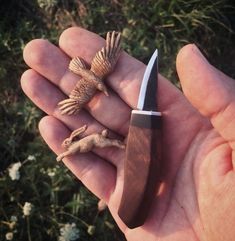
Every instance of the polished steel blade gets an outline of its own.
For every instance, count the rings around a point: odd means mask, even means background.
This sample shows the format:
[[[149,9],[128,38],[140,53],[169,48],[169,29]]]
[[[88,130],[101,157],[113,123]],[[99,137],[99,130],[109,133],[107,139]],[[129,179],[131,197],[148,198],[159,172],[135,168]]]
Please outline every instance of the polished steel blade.
[[[157,100],[156,96],[157,94],[158,74],[158,50],[156,49],[151,58],[146,68],[142,82],[138,101],[137,109],[141,110],[150,111],[157,111]]]

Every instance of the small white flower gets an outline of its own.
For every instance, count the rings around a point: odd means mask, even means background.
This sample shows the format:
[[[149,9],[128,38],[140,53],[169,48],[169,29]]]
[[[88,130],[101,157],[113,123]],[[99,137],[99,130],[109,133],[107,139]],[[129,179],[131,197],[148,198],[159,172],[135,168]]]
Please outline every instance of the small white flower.
[[[56,172],[56,168],[51,168],[53,169],[50,168],[46,170],[48,171],[47,172],[48,176],[53,177],[55,176]]]
[[[87,233],[92,236],[93,234],[94,236],[95,230],[95,226],[93,225],[89,225],[88,230],[87,228]]]
[[[6,232],[5,238],[6,236],[6,240],[12,240],[13,238],[13,233],[12,232],[8,232],[7,234]]]
[[[9,223],[9,227],[12,231],[13,230],[17,222],[17,217],[15,216],[11,216],[10,220],[11,222]]]
[[[58,4],[58,0],[37,0],[38,4],[40,8],[48,9],[53,7],[57,5]]]
[[[32,208],[32,204],[28,202],[25,202],[24,206],[23,207],[23,212],[24,216],[29,216],[31,212]]]
[[[36,160],[36,157],[33,155],[29,155],[27,158],[27,160],[32,161]]]
[[[59,241],[73,241],[77,240],[80,236],[79,234],[79,230],[77,228],[75,223],[69,224],[70,223],[66,224],[65,223],[64,227],[61,228],[60,231]]]
[[[21,166],[21,164],[22,163],[19,162],[15,163],[8,169],[10,178],[13,180],[19,180],[20,176],[20,174],[19,170]]]
[[[17,220],[18,220],[16,216],[11,216],[10,221],[13,222],[17,222]]]
[[[40,168],[40,172],[43,174],[46,174],[46,170],[44,168]]]
[[[48,176],[53,177],[55,176],[55,172],[51,171],[52,172],[48,172]]]

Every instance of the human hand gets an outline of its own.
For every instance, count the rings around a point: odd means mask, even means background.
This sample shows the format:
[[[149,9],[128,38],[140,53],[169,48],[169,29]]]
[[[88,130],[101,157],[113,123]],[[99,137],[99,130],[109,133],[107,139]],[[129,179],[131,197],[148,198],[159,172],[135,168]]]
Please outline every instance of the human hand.
[[[235,220],[235,179],[234,171],[235,127],[235,98],[233,94],[235,89],[234,81],[210,65],[194,45],[187,45],[180,52],[177,58],[177,68],[185,96],[168,81],[161,76],[159,78],[159,108],[163,115],[163,160],[164,170],[162,174],[164,181],[152,206],[145,224],[141,227],[130,230],[122,222],[117,214],[123,187],[123,166],[125,155],[123,150],[112,148],[97,149],[92,153],[75,155],[65,159],[64,163],[93,193],[106,202],[114,218],[128,240],[137,241],[141,240],[182,241],[207,240],[212,241],[229,241],[234,240],[235,234],[234,226]],[[67,70],[70,58],[79,56],[90,63],[94,55],[104,44],[104,40],[95,34],[80,28],[70,28],[61,35],[58,48],[45,40],[33,40],[24,49],[24,59],[31,69],[26,71],[21,78],[22,87],[27,96],[48,115],[40,121],[39,128],[42,136],[53,151],[57,154],[63,152],[61,144],[65,138],[69,136],[71,131],[86,124],[90,127],[85,134],[90,134],[108,128],[114,136],[127,136],[130,113],[136,106],[139,90],[145,67],[142,63],[126,54],[122,53],[114,70],[107,80],[110,97],[99,92],[77,116],[62,116],[56,104],[69,94],[79,78]]]

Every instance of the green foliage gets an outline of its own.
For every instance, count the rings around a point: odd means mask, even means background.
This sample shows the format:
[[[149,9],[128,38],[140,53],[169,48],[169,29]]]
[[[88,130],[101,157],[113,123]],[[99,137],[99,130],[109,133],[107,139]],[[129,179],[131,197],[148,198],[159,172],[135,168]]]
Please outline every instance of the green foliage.
[[[156,47],[159,49],[160,57],[160,67],[161,73],[176,83],[175,68],[175,62],[176,54],[182,46],[188,43],[196,43],[212,62],[224,71],[231,75],[234,75],[233,70],[235,66],[229,67],[224,62],[220,60],[222,54],[228,55],[231,50],[227,51],[229,45],[232,49],[232,37],[234,40],[234,26],[230,26],[232,20],[234,25],[234,8],[231,6],[233,1],[219,0],[214,1],[208,0],[203,1],[199,0],[173,0],[169,1],[161,0],[148,0],[143,2],[142,0],[134,0],[112,1],[108,3],[104,0],[94,1],[84,0],[86,1],[78,1],[79,5],[77,23],[93,31],[104,35],[108,30],[117,29],[122,32],[124,39],[123,47],[130,54],[146,63],[149,57]]]
[[[17,0],[2,0],[0,11],[0,53],[2,57],[0,61],[0,157],[1,162],[0,169],[0,240],[5,240],[5,233],[15,231],[13,240],[36,240],[58,240],[60,229],[65,223],[75,223],[80,231],[80,240],[124,240],[114,224],[107,210],[101,213],[97,211],[97,199],[83,187],[81,183],[65,168],[56,164],[54,155],[50,152],[41,139],[36,125],[43,114],[22,94],[19,82],[20,76],[27,67],[23,62],[22,51],[28,41],[35,38],[46,38],[56,44],[62,31],[68,27],[76,25],[82,26],[103,36],[109,30],[118,30],[122,32],[123,38],[123,48],[130,54],[146,63],[153,50],[157,47],[160,53],[160,72],[177,84],[178,84],[175,68],[175,60],[178,50],[184,45],[191,42],[196,43],[203,51],[212,63],[231,76],[235,76],[235,62],[230,60],[235,58],[234,45],[235,13],[231,0],[171,0],[167,1],[163,0],[113,0],[109,1],[103,0]],[[20,180],[11,180],[7,167],[12,163],[21,161]],[[33,204],[31,215],[27,217],[23,216],[23,206],[26,201]],[[16,216],[18,220],[13,226],[10,216]]]
[[[0,209],[1,225],[0,240],[4,240],[4,234],[10,231],[14,232],[14,240],[56,240],[59,235],[59,229],[66,223],[76,223],[80,233],[81,240],[93,240],[94,234],[98,240],[109,240],[113,237],[117,238],[113,228],[106,224],[111,222],[110,215],[106,212],[99,214],[97,207],[97,199],[84,188],[78,180],[70,175],[68,170],[59,165],[55,166],[52,161],[53,157],[43,157],[40,153],[34,156],[30,156],[24,160],[19,170],[20,176],[20,180],[11,180],[7,171],[3,172],[0,178],[0,196],[1,194]],[[23,207],[25,202],[30,202],[33,206],[30,216],[23,216]],[[10,216],[16,216],[17,220],[16,225],[11,229]],[[107,232],[104,239],[103,232]]]

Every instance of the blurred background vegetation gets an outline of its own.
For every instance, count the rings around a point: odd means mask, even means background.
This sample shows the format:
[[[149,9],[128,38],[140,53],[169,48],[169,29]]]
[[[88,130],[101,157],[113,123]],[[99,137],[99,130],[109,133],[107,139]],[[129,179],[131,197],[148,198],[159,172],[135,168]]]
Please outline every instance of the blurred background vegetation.
[[[65,223],[75,223],[79,230],[80,240],[124,240],[124,238],[116,227],[107,210],[102,212],[97,211],[97,199],[83,187],[81,183],[61,165],[55,164],[55,157],[48,149],[40,138],[37,127],[37,123],[43,114],[23,95],[19,83],[20,75],[27,68],[22,59],[22,51],[27,42],[35,38],[45,38],[57,45],[59,36],[64,29],[76,25],[81,26],[104,36],[108,30],[118,30],[122,32],[123,38],[123,48],[130,54],[146,63],[153,50],[157,47],[160,53],[160,72],[167,77],[179,87],[175,66],[175,60],[178,50],[187,43],[196,43],[212,64],[230,76],[235,78],[235,11],[232,0],[109,0],[12,0],[1,0],[0,19],[0,131],[0,240],[6,240],[5,233],[14,232],[13,240],[23,241],[58,240],[60,229]],[[9,165],[16,162],[21,162],[20,180],[11,180],[8,174]],[[25,202],[34,204],[30,217],[23,217],[22,208]],[[17,221],[15,225],[11,225],[11,216],[17,216]]]

